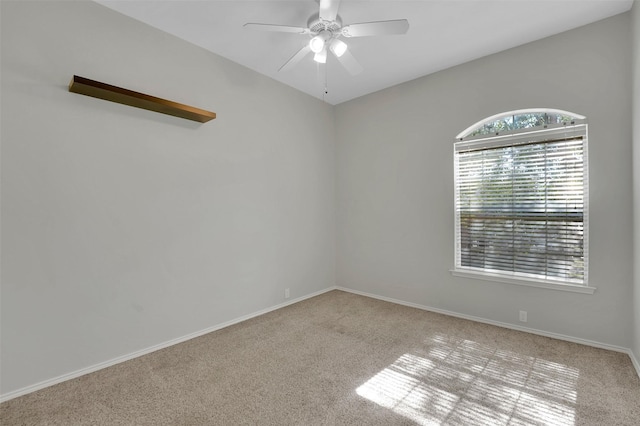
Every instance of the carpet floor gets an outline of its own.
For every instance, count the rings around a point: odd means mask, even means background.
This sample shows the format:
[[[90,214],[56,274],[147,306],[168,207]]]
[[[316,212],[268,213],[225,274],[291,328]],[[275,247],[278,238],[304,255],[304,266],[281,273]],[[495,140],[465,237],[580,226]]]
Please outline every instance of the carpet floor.
[[[332,291],[206,335],[0,404],[1,425],[482,425],[640,425],[640,381],[628,355],[428,312],[340,291]]]

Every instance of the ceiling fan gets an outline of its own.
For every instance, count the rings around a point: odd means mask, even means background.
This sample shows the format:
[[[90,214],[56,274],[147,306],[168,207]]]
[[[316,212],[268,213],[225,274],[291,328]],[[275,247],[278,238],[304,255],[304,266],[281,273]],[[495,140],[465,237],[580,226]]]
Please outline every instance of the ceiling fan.
[[[284,64],[280,67],[279,71],[286,71],[292,68],[310,52],[314,53],[314,60],[319,63],[326,63],[328,50],[332,53],[345,68],[353,75],[360,73],[363,69],[361,65],[348,50],[348,46],[341,38],[404,34],[408,31],[409,23],[406,19],[359,23],[343,26],[341,19],[337,13],[341,0],[319,0],[319,12],[311,16],[307,23],[307,27],[300,27],[258,23],[246,23],[243,27],[263,31],[282,32],[309,35],[310,40]]]

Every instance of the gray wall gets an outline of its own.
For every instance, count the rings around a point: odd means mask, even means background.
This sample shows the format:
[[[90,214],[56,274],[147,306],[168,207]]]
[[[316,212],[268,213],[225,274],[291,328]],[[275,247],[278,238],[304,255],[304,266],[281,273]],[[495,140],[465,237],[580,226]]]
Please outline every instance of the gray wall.
[[[630,17],[627,13],[440,72],[339,105],[335,110],[338,146],[337,284],[351,289],[462,314],[626,348],[631,347],[632,289],[632,217],[631,106]],[[479,120],[497,113],[532,107],[558,108],[586,115],[589,122],[590,188],[590,284],[598,288],[594,296],[453,277],[449,272],[454,260],[453,139],[457,133]],[[518,323],[518,310],[528,310],[528,324]]]
[[[171,340],[284,302],[284,288],[290,288],[292,300],[335,285],[335,151],[332,107],[315,99],[92,2],[48,1],[1,1],[2,76],[2,165],[2,394]],[[66,86],[75,74],[215,111],[219,118],[204,125],[67,92]]]
[[[634,316],[633,335],[634,336],[632,349],[634,353],[636,363],[640,363],[640,3],[636,0],[631,11],[633,42],[632,52],[633,66],[633,115],[632,119],[633,125],[633,160],[634,210],[634,263],[635,267],[634,274],[633,307]],[[640,369],[640,364],[636,364],[636,368]]]

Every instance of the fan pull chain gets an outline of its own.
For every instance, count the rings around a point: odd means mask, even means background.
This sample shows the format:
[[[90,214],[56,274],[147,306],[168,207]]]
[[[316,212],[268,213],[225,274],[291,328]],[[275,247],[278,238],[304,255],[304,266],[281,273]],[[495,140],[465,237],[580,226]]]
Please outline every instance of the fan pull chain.
[[[317,70],[317,74],[318,84],[319,82],[322,88],[323,86],[321,98],[325,103],[326,101],[326,95],[328,94],[327,75],[327,68],[326,63],[324,64],[316,63]],[[324,73],[324,77],[323,79],[323,75]]]
[[[324,66],[324,76],[323,97],[323,101],[326,102],[326,95],[328,95],[328,63],[325,63]]]
[[[328,82],[327,84],[328,76],[328,68],[326,63],[324,66],[324,84],[323,101],[325,100],[324,98],[328,93]]]

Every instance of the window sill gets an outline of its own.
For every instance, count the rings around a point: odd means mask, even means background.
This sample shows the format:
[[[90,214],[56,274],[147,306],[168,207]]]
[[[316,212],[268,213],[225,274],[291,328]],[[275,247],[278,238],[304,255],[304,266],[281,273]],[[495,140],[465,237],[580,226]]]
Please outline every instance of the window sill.
[[[597,288],[588,286],[566,283],[556,283],[548,280],[538,279],[529,279],[494,273],[457,269],[453,269],[449,272],[454,276],[504,283],[525,286],[543,288],[561,291],[589,294],[593,294]]]

